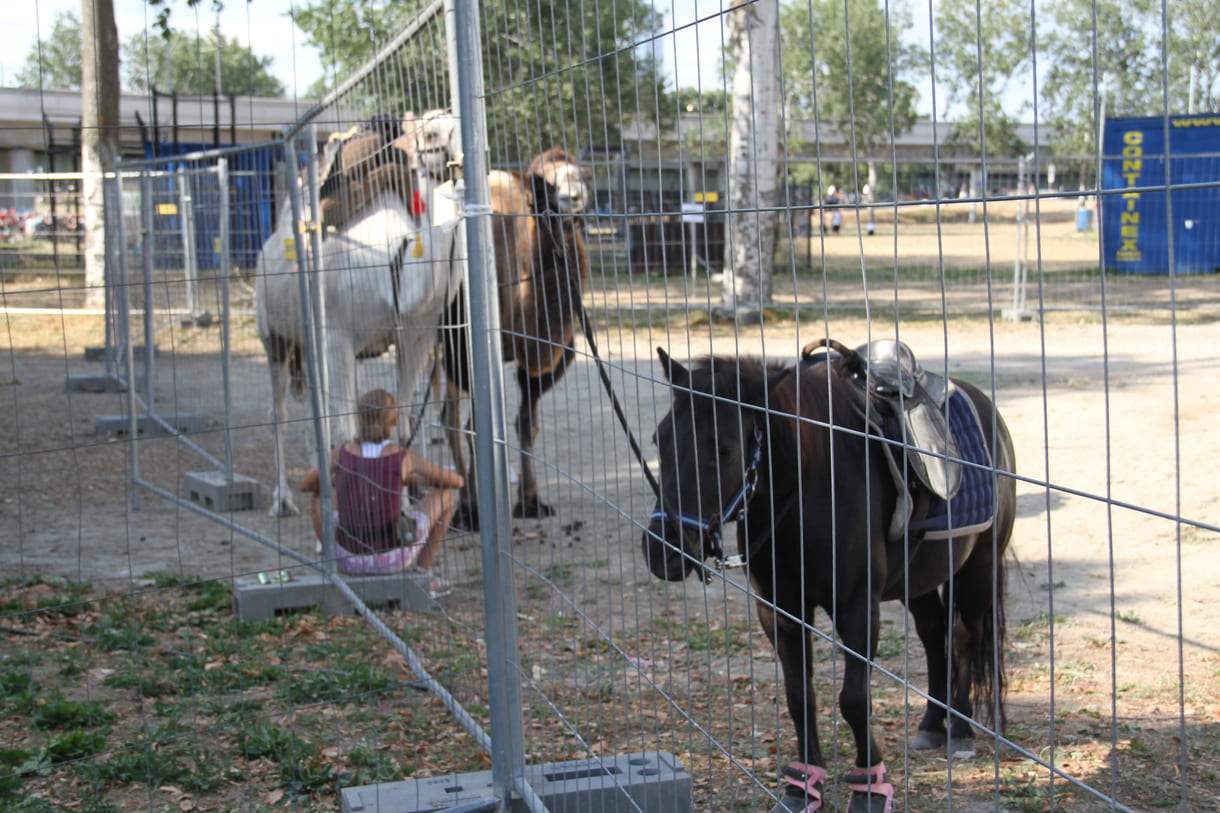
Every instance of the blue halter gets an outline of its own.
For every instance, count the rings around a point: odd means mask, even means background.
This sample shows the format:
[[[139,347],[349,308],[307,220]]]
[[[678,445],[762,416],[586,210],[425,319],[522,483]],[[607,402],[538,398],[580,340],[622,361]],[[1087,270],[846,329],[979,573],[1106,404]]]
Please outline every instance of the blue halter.
[[[680,526],[700,531],[704,541],[704,555],[715,558],[718,569],[723,570],[726,566],[743,566],[745,561],[727,561],[723,551],[722,529],[723,523],[740,520],[744,516],[746,508],[756,489],[762,448],[762,430],[755,424],[749,450],[749,460],[744,474],[742,486],[716,516],[707,521],[700,516],[677,512],[670,513],[662,509],[653,512],[649,521],[673,520]]]

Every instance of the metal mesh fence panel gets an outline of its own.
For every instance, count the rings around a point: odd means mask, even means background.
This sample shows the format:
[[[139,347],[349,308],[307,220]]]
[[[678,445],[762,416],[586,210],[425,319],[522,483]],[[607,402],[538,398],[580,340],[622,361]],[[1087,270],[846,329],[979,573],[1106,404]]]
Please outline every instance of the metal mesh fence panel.
[[[109,263],[104,314],[75,309],[81,292],[48,275],[1,276],[7,345],[0,520],[3,524],[0,801],[33,807],[416,810],[471,803],[512,810],[1120,810],[1216,808],[1215,500],[1207,484],[1219,442],[1209,404],[1217,371],[1214,274],[1180,272],[1209,248],[1209,216],[1187,207],[1218,189],[1213,160],[1129,140],[1105,146],[1112,116],[1154,116],[1152,127],[1207,129],[1211,115],[1165,116],[1196,105],[1197,65],[1185,105],[1173,61],[1144,42],[1150,75],[1109,77],[1108,11],[945,4],[927,10],[813,2],[703,6],[513,0],[400,6],[375,54],[269,144],[120,163],[108,189]],[[382,389],[395,399],[398,437],[426,464],[465,475],[431,573],[355,574],[330,469],[337,448],[360,435],[364,392]],[[1168,274],[1125,274],[1106,258],[1108,240],[1165,242]],[[1,192],[57,219],[69,190],[48,179],[0,176]],[[3,263],[46,271],[46,239],[36,226],[4,244]],[[1180,56],[1168,9],[1139,20]],[[1087,35],[1087,66],[1056,42]],[[49,241],[52,267],[73,255],[68,238]],[[304,480],[318,468],[317,533]],[[1065,91],[1059,64],[1093,79]],[[428,484],[415,484],[403,499],[426,505]],[[1007,115],[1029,101],[1028,125]]]

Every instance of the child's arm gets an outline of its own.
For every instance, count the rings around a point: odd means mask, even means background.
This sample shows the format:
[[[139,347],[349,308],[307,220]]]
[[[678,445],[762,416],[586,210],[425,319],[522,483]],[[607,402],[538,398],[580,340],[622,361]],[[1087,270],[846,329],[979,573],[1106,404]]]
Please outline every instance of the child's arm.
[[[308,471],[301,481],[299,486],[299,490],[306,493],[320,494],[319,470],[315,467]],[[337,465],[338,457],[338,448],[336,448],[332,458],[330,477],[333,485],[334,479],[335,469]]]
[[[433,463],[407,449],[403,462],[403,479],[405,484],[420,486],[437,486],[445,488],[460,488],[464,486],[464,479],[461,474]]]

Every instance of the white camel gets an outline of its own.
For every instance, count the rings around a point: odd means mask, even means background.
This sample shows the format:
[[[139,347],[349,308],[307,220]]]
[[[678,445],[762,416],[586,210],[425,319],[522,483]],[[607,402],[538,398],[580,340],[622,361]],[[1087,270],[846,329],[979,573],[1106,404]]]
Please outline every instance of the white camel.
[[[426,161],[418,151],[411,162],[412,193],[404,196],[392,188],[384,191],[322,242],[322,296],[324,300],[330,413],[335,419],[340,439],[357,436],[356,359],[381,353],[392,343],[396,346],[397,403],[408,404],[435,348],[438,322],[460,283],[459,265],[452,261],[456,236],[451,224],[434,224],[431,202],[439,180],[434,164],[444,165],[452,154],[428,154]],[[287,258],[286,248],[291,247],[294,223],[286,203],[277,228],[260,250],[256,283],[256,323],[270,366],[276,433],[277,481],[270,509],[271,515],[297,514],[286,472],[285,431],[287,424],[286,388],[290,380],[299,394],[304,387],[304,328],[296,260]],[[443,140],[450,147],[456,128],[451,116],[432,113],[422,122],[405,128],[413,146]]]

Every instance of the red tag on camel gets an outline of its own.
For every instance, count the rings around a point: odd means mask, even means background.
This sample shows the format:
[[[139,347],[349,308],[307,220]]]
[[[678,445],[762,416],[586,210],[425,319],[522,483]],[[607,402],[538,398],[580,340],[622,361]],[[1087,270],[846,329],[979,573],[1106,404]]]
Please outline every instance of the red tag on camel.
[[[416,216],[420,216],[427,210],[424,202],[420,195],[418,190],[414,190],[412,203],[410,209],[412,215]]]

